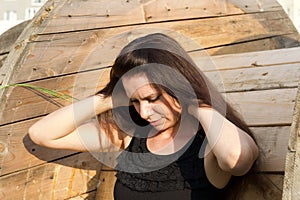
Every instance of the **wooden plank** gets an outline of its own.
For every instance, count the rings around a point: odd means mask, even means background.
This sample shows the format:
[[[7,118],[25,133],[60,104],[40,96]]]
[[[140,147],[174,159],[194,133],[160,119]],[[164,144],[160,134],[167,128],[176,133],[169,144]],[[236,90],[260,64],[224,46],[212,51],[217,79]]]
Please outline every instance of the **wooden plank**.
[[[261,183],[254,182],[256,183],[251,182],[250,184],[243,185],[246,189],[241,198],[238,199],[245,200],[250,200],[254,199],[259,200],[281,200],[282,194],[282,188],[278,188],[277,181],[283,177],[282,175],[270,174],[272,175],[266,174],[261,174],[263,180],[265,185],[261,185]],[[263,187],[267,191],[261,192],[261,190],[259,190]]]
[[[30,20],[27,20],[11,28],[2,34],[0,36],[0,55],[6,53],[8,53],[14,46],[14,44],[22,32],[30,22]]]
[[[77,196],[96,189],[98,184],[99,176],[99,169],[101,168],[101,164],[88,153],[80,154],[67,158],[62,159],[56,162],[49,163],[11,174],[0,178],[0,193],[1,199],[9,200],[22,199],[65,199]]]
[[[238,16],[231,16],[224,18],[210,19],[192,20],[149,24],[137,26],[112,28],[92,31],[64,33],[64,34],[42,35],[33,40],[38,43],[32,43],[28,46],[27,51],[24,51],[24,59],[19,64],[18,69],[11,80],[13,82],[20,82],[43,78],[44,76],[58,75],[65,73],[70,73],[85,69],[93,69],[106,66],[112,63],[122,47],[136,37],[153,32],[162,32],[171,36],[180,41],[187,51],[232,44],[237,41],[243,42],[295,32],[293,28],[286,26],[289,19],[284,17],[282,13],[266,13]],[[270,30],[266,26],[272,26],[277,27]],[[200,27],[195,31],[194,26]],[[259,46],[255,45],[259,49]]]
[[[100,178],[100,183],[99,187],[97,191],[97,194],[96,199],[101,200],[112,200],[113,198],[113,190],[116,179],[115,175],[115,171],[101,171]]]
[[[289,145],[289,148],[291,152],[296,152],[300,146],[299,140],[300,132],[300,117],[299,119],[300,113],[300,82],[299,82],[297,95],[295,99],[295,103],[293,116],[291,130]],[[300,150],[299,151],[300,153]]]
[[[27,134],[30,126],[40,118],[37,119],[29,120],[0,127],[0,175],[2,176],[18,171],[37,166],[48,161],[51,161],[74,154],[77,153],[73,151],[59,150],[51,149],[47,148],[37,145],[31,141]]]
[[[30,21],[28,25],[26,27],[22,32],[15,43],[14,44],[14,48],[11,49],[9,54],[8,55],[4,64],[0,69],[1,78],[2,82],[2,85],[7,85],[11,79],[11,78],[16,70],[17,70],[19,66],[18,64],[23,58],[22,56],[27,46],[27,43],[31,36],[35,34],[36,33],[38,24],[36,24],[32,21]],[[50,9],[51,10],[52,1],[47,1],[44,5],[36,14],[37,16],[41,16],[40,22],[41,21],[42,21],[44,16],[45,19],[48,13]],[[0,92],[0,110],[2,110],[3,101],[2,97],[6,95],[7,90],[1,89]]]
[[[91,191],[93,192],[87,192],[89,193],[82,194],[78,196],[70,198],[69,200],[92,200],[96,199],[96,196],[97,192],[95,191]]]
[[[259,90],[281,88],[289,88],[293,87],[296,88],[300,79],[300,67],[299,62],[295,64],[290,64],[273,66],[261,67],[246,68],[208,72],[206,74],[211,81],[222,91],[230,92],[243,91]]]
[[[299,72],[300,66],[294,65],[272,66],[245,69],[227,70],[222,70],[218,72],[208,72],[208,75],[215,84],[218,84],[219,89],[223,91],[223,83],[227,92],[234,91],[238,87],[240,91],[253,90],[268,90],[265,94],[271,93],[272,99],[268,97],[271,102],[276,102],[279,106],[272,104],[268,101],[258,102],[248,100],[252,99],[260,99],[254,95],[259,95],[263,92],[253,93],[246,93],[236,96],[241,99],[236,103],[243,105],[247,108],[243,113],[253,113],[252,117],[247,117],[251,125],[257,124],[283,124],[290,123],[290,118],[292,110],[293,102],[295,95],[295,90],[269,90],[273,88],[295,87],[296,83],[299,78]],[[22,88],[10,88],[7,95],[2,100],[6,103],[2,105],[3,110],[0,120],[0,124],[6,124],[32,117],[43,115],[57,109],[57,107],[37,95],[31,91],[26,90]],[[104,86],[108,79],[109,69],[105,70],[90,71],[83,73],[34,82],[30,84],[54,90],[60,90],[65,93],[72,95],[79,99],[94,94],[99,88]],[[272,110],[279,113],[274,113],[266,118],[263,114],[260,118],[256,111],[258,108],[264,110],[268,113]],[[289,102],[283,102],[282,96],[289,99]],[[252,107],[252,111],[248,108]],[[282,97],[277,96],[275,95],[281,95]]]
[[[48,161],[53,161],[66,156],[74,154],[76,152],[50,149],[35,144],[30,140],[27,134],[28,129],[34,122],[40,118],[33,120],[29,120],[0,127],[1,136],[0,137],[0,159],[1,175],[4,176],[4,175],[34,167],[42,164]],[[289,126],[280,126],[276,127],[251,127],[258,139],[258,142],[263,152],[265,152],[265,157],[263,157],[260,165],[262,171],[283,171],[284,169],[285,154],[287,151],[288,142]],[[17,162],[18,160],[22,160],[22,162]]]
[[[270,0],[261,0],[257,1],[249,0],[228,0],[228,4],[229,3],[238,7],[244,10],[244,12],[253,12],[262,11],[260,12],[266,11],[282,9],[281,5],[276,1]]]
[[[226,98],[231,102],[233,106],[244,118],[246,122],[249,126],[263,126],[286,125],[291,125],[292,120],[294,101],[297,91],[296,87],[293,89],[286,89],[266,90],[245,92],[229,93],[226,94]]]
[[[55,110],[60,106],[56,104],[57,103],[64,105],[71,103],[57,98],[50,97],[50,101],[42,97],[30,90],[25,89],[22,87],[12,87],[8,89],[8,97],[3,97],[9,101],[4,101],[2,108],[4,108],[0,114],[0,124],[4,124],[39,116],[51,112]],[[108,75],[109,75],[108,70],[100,70],[96,71],[92,71],[80,74],[80,76],[74,75],[66,76],[58,78],[54,78],[49,80],[43,80],[36,83],[30,83],[34,85],[41,87],[59,91],[65,94],[69,94],[78,99],[94,94],[102,87],[107,83]],[[51,101],[55,101],[54,105]]]
[[[191,56],[196,63],[202,68],[206,71],[223,70],[228,69],[245,68],[263,66],[280,65],[287,64],[300,63],[300,47],[293,47],[295,48],[278,49],[262,51],[250,52],[236,54],[232,54],[213,56],[207,56],[202,52],[194,52],[190,53]],[[212,65],[212,62],[216,68],[210,67],[212,68],[206,67]]]
[[[299,82],[298,92],[295,104],[292,124],[291,127],[290,139],[289,144],[289,152],[286,163],[286,174],[284,182],[285,191],[284,192],[284,199],[291,200],[298,199],[300,194],[299,190],[300,184],[300,180],[299,182],[300,176],[300,169],[299,165],[300,161],[300,111],[300,84]]]
[[[64,32],[88,29],[100,28],[104,28],[153,22],[159,22],[171,20],[178,20],[205,17],[212,17],[228,15],[239,14],[263,11],[277,11],[282,9],[276,1],[264,1],[259,4],[255,1],[250,1],[241,3],[237,1],[230,2],[219,0],[212,3],[208,1],[199,1],[187,0],[183,1],[163,0],[157,1],[143,0],[144,1],[133,0],[129,1],[121,0],[110,1],[108,0],[102,1],[82,1],[75,3],[68,1],[63,1],[55,2],[55,14],[53,13],[48,23],[42,24],[41,31],[43,34],[47,33]],[[82,23],[83,20],[89,23]]]
[[[288,151],[288,137],[290,130],[290,126],[284,126],[280,127],[252,127],[251,129],[253,132],[260,148],[260,157],[258,163],[260,171],[265,172],[283,172],[285,169],[285,158]]]
[[[145,15],[145,20],[148,22],[154,22],[170,20],[177,20],[189,18],[213,17],[218,16],[238,14],[242,14],[244,13],[240,7],[236,5],[233,5],[227,1],[222,1],[218,0],[213,2],[208,1],[180,0],[172,0],[174,1],[166,0],[157,0],[153,1],[143,1],[145,2],[143,6]]]
[[[285,174],[284,176],[283,193],[283,200],[292,200],[293,183],[294,181],[294,172],[295,156],[295,152],[291,152],[289,151],[286,156]]]
[[[286,34],[282,35],[274,36],[258,39],[239,42],[239,41],[234,42],[229,45],[223,45],[214,47],[207,49],[207,52],[211,55],[235,54],[247,52],[252,52],[263,51],[273,49],[282,49],[300,46],[300,41],[298,32],[293,34]]]
[[[0,57],[0,71],[1,69],[1,68],[4,63],[6,59],[8,54],[1,54]],[[3,80],[5,76],[5,73],[1,73],[0,76],[0,86],[3,82]]]

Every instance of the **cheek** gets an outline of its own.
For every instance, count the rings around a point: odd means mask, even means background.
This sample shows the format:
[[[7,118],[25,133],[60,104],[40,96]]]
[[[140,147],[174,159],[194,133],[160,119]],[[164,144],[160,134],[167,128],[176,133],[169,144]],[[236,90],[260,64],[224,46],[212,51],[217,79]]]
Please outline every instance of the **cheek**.
[[[156,113],[160,115],[164,115],[168,112],[165,111],[167,110],[166,106],[157,104],[155,105],[153,105],[152,109],[154,113]]]

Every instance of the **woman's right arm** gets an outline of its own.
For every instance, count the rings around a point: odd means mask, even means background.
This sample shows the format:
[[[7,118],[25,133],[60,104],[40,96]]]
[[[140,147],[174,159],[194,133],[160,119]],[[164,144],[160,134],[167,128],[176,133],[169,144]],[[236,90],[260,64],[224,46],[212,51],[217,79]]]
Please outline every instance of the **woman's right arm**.
[[[101,138],[104,134],[97,123],[91,119],[97,115],[106,111],[112,108],[112,102],[110,97],[106,98],[96,95],[59,109],[50,114],[38,121],[29,128],[29,135],[32,140],[37,144],[51,148],[60,149],[66,149],[79,151],[98,150],[105,147],[101,146]]]

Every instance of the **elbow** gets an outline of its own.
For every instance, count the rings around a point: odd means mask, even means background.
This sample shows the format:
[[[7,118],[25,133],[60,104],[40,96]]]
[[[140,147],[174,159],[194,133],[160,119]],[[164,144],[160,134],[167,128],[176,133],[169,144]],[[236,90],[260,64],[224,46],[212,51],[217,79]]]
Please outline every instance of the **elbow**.
[[[42,146],[46,146],[46,145],[43,141],[41,137],[40,131],[36,126],[35,124],[28,129],[28,134],[30,138],[34,143]]]
[[[259,149],[255,148],[250,150],[241,149],[229,152],[226,157],[222,163],[220,163],[220,167],[225,171],[226,171],[235,176],[242,176],[246,174],[252,167],[254,163],[258,156],[258,150]]]

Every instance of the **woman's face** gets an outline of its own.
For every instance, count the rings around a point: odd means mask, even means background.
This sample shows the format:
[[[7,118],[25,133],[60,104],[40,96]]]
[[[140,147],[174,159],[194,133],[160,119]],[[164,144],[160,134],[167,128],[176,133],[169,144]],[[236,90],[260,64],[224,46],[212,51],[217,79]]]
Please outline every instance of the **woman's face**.
[[[169,131],[173,131],[177,129],[180,122],[181,107],[177,100],[161,89],[154,85],[149,82],[148,78],[144,75],[139,74],[131,77],[123,77],[122,82],[125,89],[126,93],[134,107],[141,117],[150,123],[154,128],[160,132],[168,130]]]

